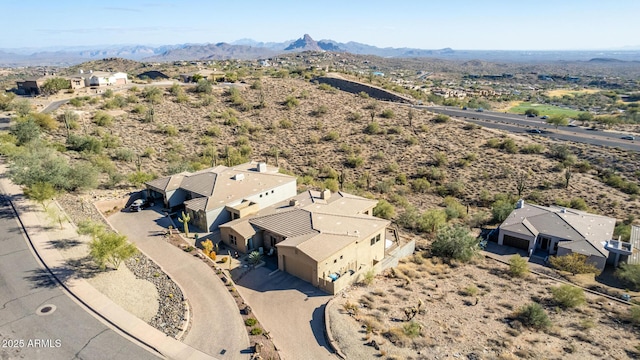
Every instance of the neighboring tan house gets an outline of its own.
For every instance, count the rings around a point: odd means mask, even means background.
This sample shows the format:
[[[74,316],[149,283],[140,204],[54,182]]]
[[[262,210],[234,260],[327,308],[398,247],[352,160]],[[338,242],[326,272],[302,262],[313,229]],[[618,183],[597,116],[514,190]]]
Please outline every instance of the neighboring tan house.
[[[223,242],[241,252],[258,251],[272,256],[277,255],[279,269],[302,279],[330,293],[334,294],[357,281],[369,271],[377,273],[383,269],[381,262],[385,257],[386,251],[394,248],[398,241],[396,232],[388,228],[391,222],[371,215],[378,201],[340,192],[332,194],[328,189],[322,192],[314,191],[306,191],[288,200],[260,210],[253,215],[249,215],[220,226],[220,237]]]
[[[265,163],[250,162],[232,167],[220,166],[203,170],[193,173],[185,172],[153,180],[146,183],[147,191],[147,199],[152,200],[162,200],[165,207],[171,211],[184,207],[184,211],[190,215],[192,224],[204,231],[216,231],[219,225],[244,215],[248,211],[256,211],[296,195],[296,177],[279,173],[278,168],[269,166]]]
[[[188,83],[193,82],[194,75],[199,75],[203,78],[215,82],[217,78],[221,78],[225,76],[225,72],[221,71],[214,70],[208,69],[204,69],[184,74],[180,74],[179,77],[182,82]]]
[[[564,256],[573,253],[579,253],[587,256],[590,263],[603,270],[607,262],[615,266],[621,261],[626,261],[628,256],[634,252],[631,244],[612,239],[616,222],[616,219],[589,213],[582,211],[554,206],[548,207],[524,203],[523,199],[519,200],[516,208],[499,227],[498,244],[511,246],[526,250],[531,254],[535,251],[541,251],[550,255]]]

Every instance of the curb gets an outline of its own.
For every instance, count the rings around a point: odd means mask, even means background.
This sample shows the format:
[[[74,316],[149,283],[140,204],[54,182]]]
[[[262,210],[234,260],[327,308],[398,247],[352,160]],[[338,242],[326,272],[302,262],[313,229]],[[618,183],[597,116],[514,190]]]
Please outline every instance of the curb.
[[[332,335],[330,328],[331,323],[329,311],[330,307],[334,305],[333,304],[335,297],[329,300],[325,305],[324,318],[324,334],[327,341],[331,349],[334,351],[335,355],[342,359],[346,359],[346,355],[341,351]]]
[[[183,328],[183,330],[176,334],[175,339],[179,340],[186,335],[187,329],[189,329],[191,320],[191,315],[190,306],[186,293],[180,284],[173,279],[165,270],[161,265],[156,262],[143,251],[136,246],[137,250],[141,253],[150,261],[160,268],[161,271],[179,288],[182,293],[185,304],[185,312],[186,324]],[[103,220],[110,228],[110,229],[116,233],[119,233],[108,220],[100,210],[96,207],[94,203],[90,203],[94,208],[100,215]]]

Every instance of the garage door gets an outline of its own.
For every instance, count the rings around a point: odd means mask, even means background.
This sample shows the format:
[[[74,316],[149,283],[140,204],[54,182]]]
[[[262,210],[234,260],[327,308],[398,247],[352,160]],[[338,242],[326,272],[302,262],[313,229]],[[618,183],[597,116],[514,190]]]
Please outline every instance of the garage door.
[[[288,256],[283,256],[284,266],[285,271],[299,278],[308,282],[312,282],[312,271],[310,266],[299,260],[294,257]]]
[[[504,235],[503,241],[503,245],[511,246],[514,247],[526,250],[528,250],[529,246],[529,241],[527,240],[507,235]]]

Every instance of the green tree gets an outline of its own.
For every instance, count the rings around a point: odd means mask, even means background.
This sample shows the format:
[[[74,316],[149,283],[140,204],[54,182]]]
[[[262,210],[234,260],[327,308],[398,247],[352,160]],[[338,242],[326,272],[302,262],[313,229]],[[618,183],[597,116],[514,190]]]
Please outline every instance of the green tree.
[[[582,123],[583,125],[588,122],[592,121],[594,117],[590,112],[582,112],[578,114],[577,119],[578,120],[582,121]]]
[[[187,214],[183,211],[182,210],[181,217],[178,218],[178,221],[183,224],[185,236],[188,237],[189,237],[189,223],[191,220],[191,218],[189,214]]]
[[[580,288],[572,285],[559,285],[561,286],[551,288],[551,293],[552,291],[554,301],[560,306],[564,308],[571,308],[579,306],[586,302],[584,291]]]
[[[587,262],[588,259],[586,255],[576,253],[572,253],[567,255],[561,256],[553,256],[549,258],[549,262],[554,268],[574,274],[593,273],[599,274],[600,270],[591,263]]]
[[[479,253],[479,241],[470,233],[469,229],[459,225],[453,225],[455,226],[444,227],[439,229],[431,248],[432,255],[440,257],[453,259],[464,262],[468,262]]]
[[[139,187],[145,183],[151,180],[155,177],[153,174],[146,173],[141,171],[137,171],[128,175],[127,179],[133,186],[137,188]]]
[[[385,200],[380,200],[376,206],[373,210],[373,215],[379,217],[386,219],[390,219],[394,217],[396,212],[395,211],[395,207],[391,204]]]
[[[20,99],[13,102],[12,107],[21,118],[21,116],[25,116],[28,114],[32,111],[32,107],[30,102],[26,99]]]
[[[37,182],[25,188],[24,192],[26,196],[30,199],[35,201],[42,205],[45,210],[47,209],[46,202],[54,198],[57,193],[53,185],[47,182]]]
[[[508,199],[499,199],[492,204],[492,213],[494,221],[499,222],[503,222],[515,208],[515,204]]]
[[[60,90],[69,89],[71,88],[70,80],[60,77],[55,77],[46,80],[40,89],[42,94],[46,96],[52,95],[58,93]]]
[[[89,220],[82,220],[78,225],[78,234],[85,235],[90,235],[93,241],[97,240],[98,236],[105,232],[105,225],[101,223],[96,222]]]
[[[509,272],[511,276],[518,277],[525,277],[529,272],[529,268],[527,260],[518,254],[516,254],[509,259]]]
[[[525,115],[529,116],[530,115],[538,116],[540,114],[539,110],[531,108],[525,110]]]
[[[554,125],[557,130],[559,126],[567,126],[569,123],[568,119],[563,115],[554,115],[549,117],[546,121],[548,123]]]
[[[105,270],[107,265],[111,265],[116,271],[122,262],[133,256],[137,252],[137,248],[132,244],[128,242],[126,236],[111,232],[100,232],[97,236],[89,245],[90,255],[103,271]]]

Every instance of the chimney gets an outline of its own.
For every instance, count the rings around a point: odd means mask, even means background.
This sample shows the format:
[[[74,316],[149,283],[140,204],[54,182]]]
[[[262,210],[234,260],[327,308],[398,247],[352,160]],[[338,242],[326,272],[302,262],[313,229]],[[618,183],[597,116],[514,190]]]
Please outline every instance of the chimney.
[[[521,209],[524,205],[524,201],[523,199],[519,199],[516,204],[516,209]]]
[[[236,174],[233,178],[234,180],[239,181],[244,180],[245,176],[243,175],[245,174],[240,173]]]
[[[331,191],[328,189],[324,189],[321,193],[321,199],[328,200],[331,196]]]
[[[264,162],[259,162],[257,165],[257,171],[261,173],[267,172],[267,164]]]

